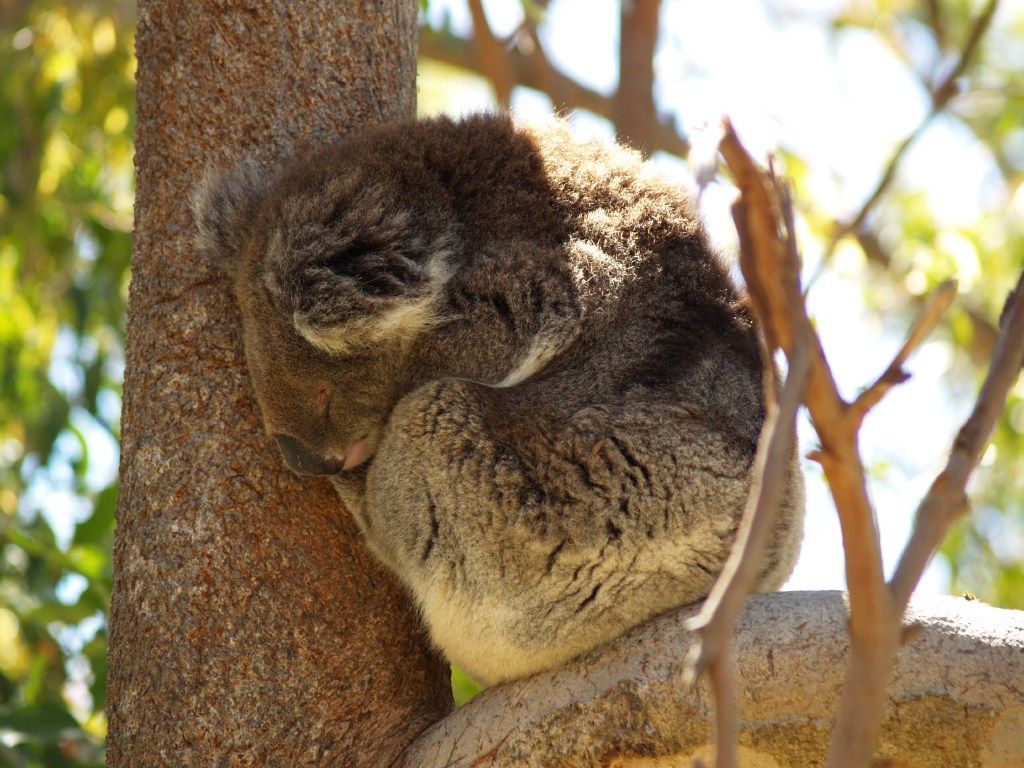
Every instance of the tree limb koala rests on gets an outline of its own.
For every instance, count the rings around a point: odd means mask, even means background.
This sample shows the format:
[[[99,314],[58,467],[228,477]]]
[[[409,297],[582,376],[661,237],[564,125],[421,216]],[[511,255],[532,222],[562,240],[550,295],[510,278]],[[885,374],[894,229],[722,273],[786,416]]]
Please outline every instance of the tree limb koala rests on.
[[[288,466],[301,475],[328,475],[377,556],[396,572],[414,596],[436,645],[472,676],[489,685],[556,665],[664,611],[705,597],[728,555],[749,488],[752,460],[764,414],[759,352],[751,315],[713,252],[685,197],[624,148],[572,139],[564,125],[517,127],[508,117],[488,115],[455,121],[444,118],[378,127],[334,143],[269,174],[251,165],[207,180],[194,197],[201,249],[215,256],[234,281],[251,375],[268,431],[277,438]],[[802,482],[794,454],[787,497],[760,584],[776,589],[791,572],[802,530]]]

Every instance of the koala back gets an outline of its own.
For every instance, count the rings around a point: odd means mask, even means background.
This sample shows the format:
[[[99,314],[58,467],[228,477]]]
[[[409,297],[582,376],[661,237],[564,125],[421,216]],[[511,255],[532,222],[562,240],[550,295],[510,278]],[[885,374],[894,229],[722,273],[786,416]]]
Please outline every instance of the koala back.
[[[247,167],[205,185],[196,202],[201,244],[234,277],[251,375],[269,432],[277,437],[288,464],[301,473],[329,475],[372,549],[408,586],[438,647],[475,677],[489,684],[558,664],[658,614],[705,597],[729,553],[750,486],[753,456],[764,413],[757,331],[743,298],[714,252],[686,197],[630,151],[608,143],[578,141],[561,122],[524,127],[499,114],[456,120],[443,118],[374,128],[304,155],[270,175]],[[763,588],[777,588],[792,569],[802,530],[802,483],[794,452],[787,493],[762,579]]]

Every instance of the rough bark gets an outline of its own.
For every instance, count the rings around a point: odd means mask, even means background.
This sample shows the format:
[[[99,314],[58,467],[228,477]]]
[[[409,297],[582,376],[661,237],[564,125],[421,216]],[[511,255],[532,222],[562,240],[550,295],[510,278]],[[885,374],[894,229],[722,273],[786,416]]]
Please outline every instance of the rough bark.
[[[510,766],[548,768],[600,766],[615,768],[691,768],[694,757],[709,758],[711,695],[705,683],[689,691],[682,682],[687,653],[694,637],[684,626],[695,610],[685,610],[666,616],[557,671],[489,690],[423,734],[398,762],[402,768]],[[877,753],[885,765],[918,768],[934,766],[982,766],[989,768],[1019,766],[1024,746],[1024,614],[957,598],[926,598],[912,600],[906,619],[913,624],[898,655]],[[740,728],[740,763],[749,768],[803,768],[823,764],[848,663],[847,609],[841,592],[756,594],[740,614],[733,643]]]
[[[128,318],[121,479],[110,628],[109,763],[112,767],[142,765],[386,765],[421,729],[451,709],[447,669],[430,651],[398,583],[373,561],[326,483],[300,480],[285,471],[276,448],[264,435],[247,377],[233,301],[226,280],[194,254],[188,196],[206,167],[234,163],[244,152],[266,162],[369,121],[410,117],[415,105],[416,7],[414,0],[375,0],[357,3],[227,0],[205,3],[140,0],[138,26],[138,105],[135,255]]]

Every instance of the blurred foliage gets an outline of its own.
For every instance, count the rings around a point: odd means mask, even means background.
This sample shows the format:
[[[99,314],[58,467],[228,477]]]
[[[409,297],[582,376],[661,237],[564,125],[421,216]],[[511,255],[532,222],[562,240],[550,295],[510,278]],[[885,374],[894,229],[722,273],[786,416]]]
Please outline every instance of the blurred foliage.
[[[0,620],[0,766],[102,766],[107,651],[105,613],[109,604],[125,301],[131,243],[133,96],[133,4],[114,2],[39,2],[0,2],[0,256]]]
[[[950,222],[935,201],[940,190],[926,188],[910,174],[897,171],[890,189],[859,233],[867,264],[860,274],[865,304],[882,313],[899,313],[908,321],[920,304],[920,299],[948,277],[957,277],[961,296],[949,314],[944,340],[953,351],[946,384],[953,399],[972,402],[987,368],[1003,304],[1024,266],[1024,19],[1024,8],[1020,3],[1004,3],[981,38],[981,43],[957,84],[959,92],[930,124],[945,120],[947,129],[965,132],[967,149],[989,164],[976,216]],[[939,551],[950,567],[951,592],[969,591],[990,604],[1024,609],[1024,379],[1019,379],[970,492],[973,513],[956,526]],[[929,93],[959,57],[987,4],[962,0],[932,3],[891,0],[877,3],[852,3],[832,21],[836,29],[852,28],[870,31],[902,61]],[[833,221],[812,205],[807,218],[820,238],[827,238]]]
[[[106,635],[105,615],[109,600],[126,290],[131,246],[134,4],[118,0],[59,3],[48,0],[0,0],[0,373],[0,767],[103,765]],[[993,324],[1024,255],[1024,19],[1017,17],[993,26],[965,79],[965,92],[950,103],[944,115],[972,133],[991,158],[995,177],[988,210],[976,220],[949,225],[938,217],[926,191],[898,173],[882,205],[865,223],[873,248],[860,273],[866,302],[881,311],[911,314],[919,296],[952,273],[959,274],[964,295],[946,330],[955,355],[950,386],[966,398],[981,376],[986,323]],[[1024,607],[1024,385],[1018,385],[974,493],[978,509],[944,543],[955,590],[966,589],[994,604]],[[833,16],[819,19],[838,36],[848,29],[867,30],[895,52],[927,84],[934,81],[934,63],[949,60],[969,30],[978,4],[960,0],[925,4],[880,0],[849,3]],[[836,215],[802,202],[804,223],[823,241],[828,240]],[[799,194],[808,170],[796,146],[782,152]],[[477,687],[456,670],[452,678],[461,704]],[[929,65],[922,64],[921,39],[933,47]],[[462,77],[436,67],[449,88]]]

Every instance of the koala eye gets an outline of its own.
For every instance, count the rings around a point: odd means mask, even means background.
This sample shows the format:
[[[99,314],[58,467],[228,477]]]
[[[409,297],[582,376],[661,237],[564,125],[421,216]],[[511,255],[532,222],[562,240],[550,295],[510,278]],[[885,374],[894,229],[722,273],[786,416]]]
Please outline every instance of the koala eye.
[[[317,390],[315,395],[314,402],[317,413],[322,414],[326,413],[330,400],[330,389],[325,385],[321,385]]]

